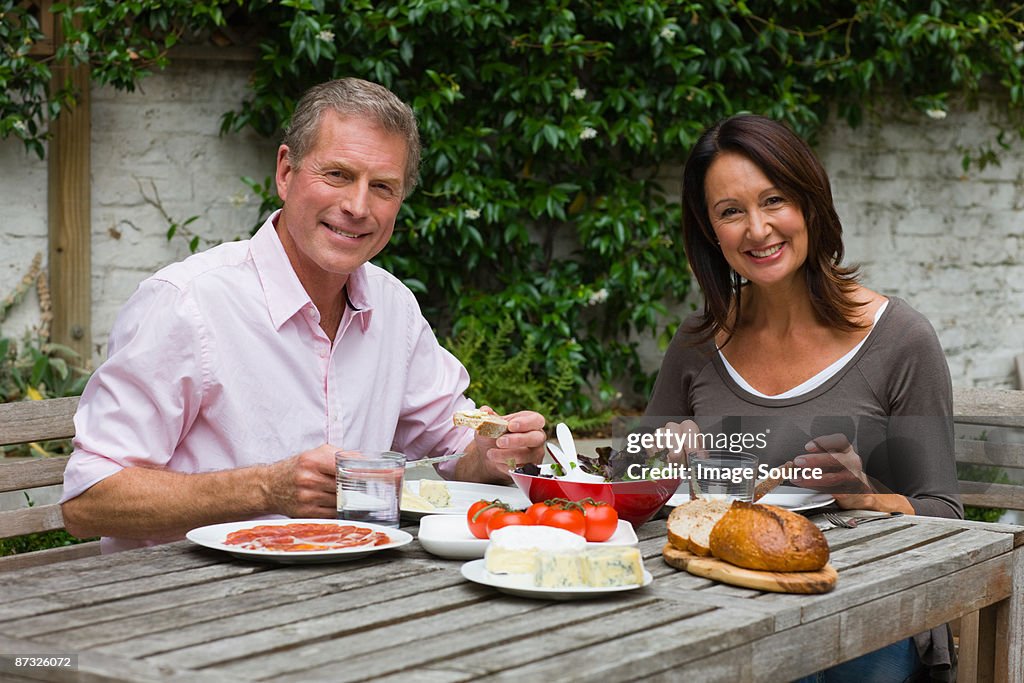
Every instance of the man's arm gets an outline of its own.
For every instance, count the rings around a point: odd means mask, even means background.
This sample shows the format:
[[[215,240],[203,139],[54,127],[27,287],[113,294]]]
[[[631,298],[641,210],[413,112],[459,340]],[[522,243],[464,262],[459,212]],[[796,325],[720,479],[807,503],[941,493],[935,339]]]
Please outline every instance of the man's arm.
[[[334,446],[324,445],[273,464],[207,473],[190,474],[140,467],[129,467],[97,483],[78,496],[63,503],[62,510],[66,528],[73,536],[86,537],[99,535],[138,539],[177,539],[190,529],[210,524],[240,520],[266,514],[280,514],[297,518],[335,518],[336,500]]]

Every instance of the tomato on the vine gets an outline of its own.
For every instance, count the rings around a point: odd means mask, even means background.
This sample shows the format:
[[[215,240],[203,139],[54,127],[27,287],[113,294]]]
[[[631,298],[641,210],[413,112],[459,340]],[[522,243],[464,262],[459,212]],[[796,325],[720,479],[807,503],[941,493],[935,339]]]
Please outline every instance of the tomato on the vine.
[[[533,525],[533,523],[525,512],[517,511],[503,511],[489,517],[487,524],[487,529],[488,537],[495,531],[506,526],[527,525]]]
[[[476,538],[485,539],[489,537],[487,525],[491,518],[498,513],[508,511],[508,506],[497,500],[493,501],[479,500],[471,505],[467,513],[467,521],[470,531]]]
[[[583,512],[576,508],[550,507],[541,517],[541,524],[547,526],[551,526],[567,530],[581,536],[585,536],[586,524],[586,520]]]
[[[588,542],[604,542],[613,536],[618,526],[618,514],[612,506],[606,503],[600,503],[589,500],[581,501],[585,517],[585,537]]]
[[[543,501],[532,504],[526,511],[527,516],[531,519],[533,524],[541,524],[541,518],[545,512],[549,509],[548,503]]]

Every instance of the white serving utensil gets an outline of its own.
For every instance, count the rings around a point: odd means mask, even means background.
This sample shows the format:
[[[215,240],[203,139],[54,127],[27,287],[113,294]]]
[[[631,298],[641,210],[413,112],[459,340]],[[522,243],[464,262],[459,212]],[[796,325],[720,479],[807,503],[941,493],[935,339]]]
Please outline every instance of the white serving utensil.
[[[559,423],[556,427],[556,434],[558,438],[560,447],[556,447],[549,442],[548,447],[554,458],[562,467],[565,473],[563,479],[582,482],[604,482],[603,477],[585,472],[581,469],[574,440],[568,426],[564,423]]]

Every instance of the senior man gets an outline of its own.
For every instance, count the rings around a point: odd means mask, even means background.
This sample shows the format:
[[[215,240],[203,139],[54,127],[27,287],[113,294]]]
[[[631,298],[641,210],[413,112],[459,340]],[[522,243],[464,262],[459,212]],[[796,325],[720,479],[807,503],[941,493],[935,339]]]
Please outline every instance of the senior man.
[[[102,535],[104,552],[179,538],[189,529],[208,524],[274,515],[328,518],[335,517],[335,450],[399,450],[414,459],[466,450],[467,456],[437,467],[446,478],[487,482],[507,480],[508,461],[538,462],[543,458],[544,417],[528,410],[509,415],[509,432],[494,441],[452,425],[451,414],[474,406],[463,394],[469,382],[464,366],[439,345],[410,291],[394,276],[368,262],[389,242],[401,203],[415,186],[421,150],[413,111],[384,87],[350,77],[315,86],[300,99],[277,155],[276,186],[283,203],[250,240],[222,245],[167,267],[143,282],[121,311],[109,338],[109,358],[95,373],[84,391],[76,418],[75,450],[67,466],[62,507],[67,530],[77,536]]]

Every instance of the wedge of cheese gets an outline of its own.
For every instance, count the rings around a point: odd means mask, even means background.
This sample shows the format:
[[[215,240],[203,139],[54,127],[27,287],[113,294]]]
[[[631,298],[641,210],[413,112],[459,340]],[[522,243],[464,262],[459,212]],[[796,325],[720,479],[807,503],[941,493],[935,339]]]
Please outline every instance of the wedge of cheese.
[[[422,479],[419,484],[419,495],[429,501],[433,506],[438,508],[449,507],[451,504],[451,495],[446,483],[443,481],[427,479]]]
[[[587,546],[584,538],[565,530],[547,526],[512,526],[499,529],[492,533],[485,554],[485,569],[493,574],[526,574],[535,576],[538,569],[539,556],[542,552],[551,555],[581,555]]]
[[[413,491],[407,482],[403,486],[401,501],[401,508],[405,509],[426,510],[434,510],[435,506],[431,501]]]
[[[574,552],[562,552],[540,551],[537,556],[537,562],[533,580],[534,585],[539,587],[552,588],[579,587],[586,585],[584,557],[585,559],[586,553]]]
[[[613,587],[643,584],[643,571],[642,558],[638,548],[630,546],[613,546],[611,547],[589,547],[583,557],[584,569],[585,584],[592,587]]]

